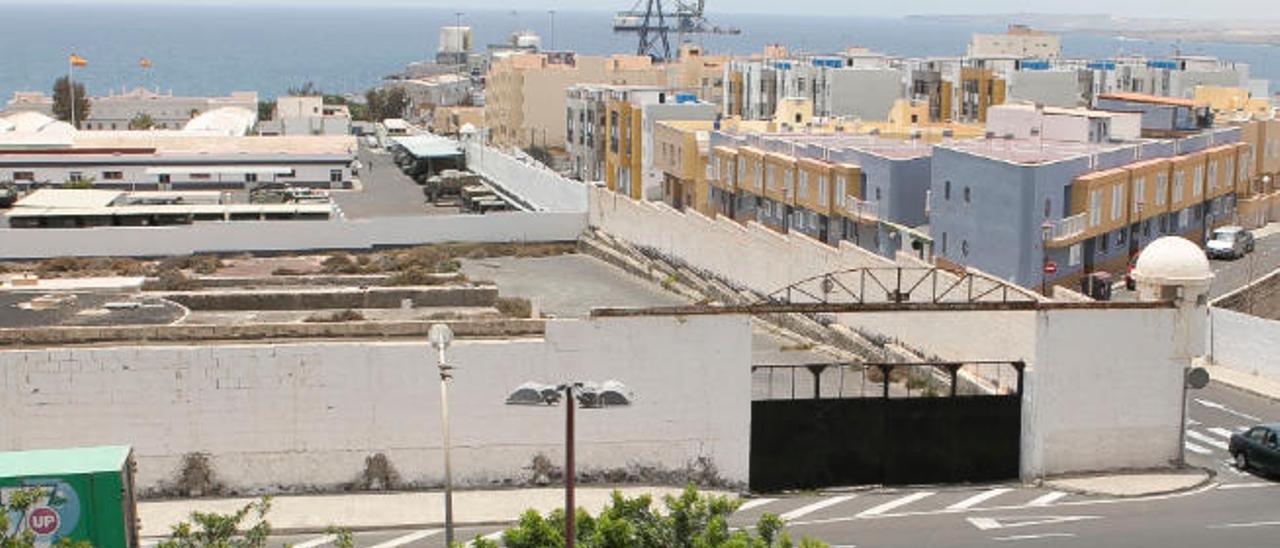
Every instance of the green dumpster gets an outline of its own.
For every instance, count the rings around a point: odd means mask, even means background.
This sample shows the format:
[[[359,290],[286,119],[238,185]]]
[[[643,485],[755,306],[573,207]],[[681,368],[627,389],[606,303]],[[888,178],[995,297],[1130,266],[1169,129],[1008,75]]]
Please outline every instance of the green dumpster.
[[[9,515],[10,527],[20,527],[36,534],[38,545],[46,545],[65,538],[75,541],[87,541],[97,548],[136,548],[138,543],[132,448],[125,446],[97,447],[11,452],[0,452],[0,502],[6,506],[13,493],[26,489],[37,489],[41,494],[37,502],[22,515]]]

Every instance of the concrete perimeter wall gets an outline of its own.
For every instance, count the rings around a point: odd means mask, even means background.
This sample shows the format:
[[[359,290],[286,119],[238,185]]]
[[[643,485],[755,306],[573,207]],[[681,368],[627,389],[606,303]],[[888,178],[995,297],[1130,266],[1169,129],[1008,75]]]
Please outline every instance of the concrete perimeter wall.
[[[1212,307],[1210,311],[1211,324],[1208,346],[1214,362],[1243,372],[1280,382],[1280,349],[1276,346],[1280,341],[1280,321],[1266,319],[1222,308]]]
[[[482,175],[494,185],[514,198],[524,208],[536,211],[567,212],[585,212],[587,208],[587,191],[590,184],[569,180],[543,165],[527,163],[497,149],[489,147],[477,141],[465,141],[464,146],[468,169]]]
[[[960,312],[909,312],[839,315],[839,321],[866,334],[895,339],[929,357],[960,361],[981,360],[1020,360],[1026,363],[1023,397],[1022,476],[1024,480],[1074,473],[1121,469],[1144,469],[1166,467],[1178,456],[1180,372],[1185,365],[1175,357],[1175,308],[1127,310],[1104,309]],[[985,367],[979,371],[993,384],[1012,389],[1017,383],[1009,368]]]
[[[356,341],[250,345],[76,347],[0,351],[0,451],[102,444],[131,444],[138,454],[140,487],[146,492],[169,491],[187,453],[208,452],[217,479],[236,491],[338,489],[358,481],[371,454],[384,453],[403,481],[401,487],[439,485],[442,481],[439,386],[433,352],[423,343]],[[467,487],[527,482],[535,455],[543,454],[558,468],[563,461],[564,408],[504,406],[509,391],[526,381],[619,380],[636,394],[633,407],[579,411],[577,431],[579,471],[658,469],[678,472],[704,458],[732,485],[747,482],[750,427],[750,325],[747,316],[710,317],[605,319],[549,322],[545,338],[498,341],[458,340],[448,353],[450,363],[457,366],[450,393],[455,481]]]
[[[637,201],[602,188],[590,188],[590,225],[618,239],[665,256],[755,291],[768,294],[810,277],[837,271],[866,267],[894,267],[891,261],[845,242],[836,248],[798,233],[782,234],[753,222],[744,226],[725,217],[709,218],[695,211],[680,212],[660,202]]]
[[[476,242],[551,241],[574,241],[587,226],[583,213],[529,212],[510,212],[493,214],[378,218],[352,221],[250,221],[159,227],[112,227],[73,229],[0,229],[0,260],[49,258],[67,256],[153,257],[200,253],[269,252],[346,249],[356,250],[384,246],[405,246],[456,241]]]

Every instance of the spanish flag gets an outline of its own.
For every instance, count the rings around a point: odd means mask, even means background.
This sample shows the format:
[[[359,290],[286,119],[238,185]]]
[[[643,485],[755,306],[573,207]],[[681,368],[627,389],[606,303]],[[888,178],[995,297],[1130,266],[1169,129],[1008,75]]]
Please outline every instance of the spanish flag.
[[[139,60],[139,66],[143,69],[148,69],[152,68],[152,61],[145,57]]]
[[[83,67],[87,65],[87,60],[84,58],[74,53],[72,53],[69,58],[69,63],[74,67]]]

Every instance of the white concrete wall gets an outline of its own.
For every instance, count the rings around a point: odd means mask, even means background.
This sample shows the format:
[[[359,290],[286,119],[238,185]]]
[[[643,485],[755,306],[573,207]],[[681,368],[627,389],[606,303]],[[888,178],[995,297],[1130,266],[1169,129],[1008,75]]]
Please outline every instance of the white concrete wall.
[[[528,164],[498,150],[474,141],[464,142],[468,169],[485,176],[492,184],[518,197],[538,211],[567,212],[585,212],[587,208],[587,184],[571,180],[561,176],[545,166]]]
[[[99,444],[133,444],[138,458],[141,489],[161,488],[178,469],[184,453],[209,452],[218,479],[237,489],[336,488],[359,477],[367,456],[384,452],[405,481],[425,486],[442,482],[439,388],[434,356],[424,343],[367,341],[270,345],[154,346],[0,351],[0,451]],[[485,486],[526,479],[533,456],[543,453],[559,466],[563,461],[564,410],[503,405],[508,392],[526,381],[563,382],[571,379],[620,380],[636,394],[633,407],[579,411],[577,429],[579,470],[617,469],[637,465],[679,470],[702,457],[709,458],[726,480],[745,484],[748,475],[750,388],[750,325],[747,317],[717,317],[608,319],[550,322],[545,340],[459,341],[449,350],[449,361],[457,367],[450,391],[455,481],[462,485]]]
[[[589,224],[614,237],[637,246],[650,249],[759,292],[771,293],[801,280],[826,273],[863,267],[893,267],[893,262],[848,243],[836,248],[797,233],[781,234],[755,223],[744,226],[724,217],[712,219],[691,210],[680,212],[663,203],[636,201],[605,189],[591,188]]]
[[[70,256],[101,256],[146,257],[222,252],[255,252],[345,249],[368,249],[375,246],[394,246],[449,242],[574,241],[585,228],[585,215],[579,213],[509,212],[484,215],[464,215],[378,218],[351,221],[241,221],[158,227],[110,227],[75,229],[0,229],[0,259],[31,259]]]
[[[1190,364],[1174,355],[1177,311],[1170,309],[1130,310],[1046,310],[1036,313],[1036,355],[1027,373],[1023,407],[1023,447],[1022,470],[1024,479],[1091,471],[1166,467],[1178,458],[1183,368]]]
[[[1280,351],[1277,351],[1276,344],[1280,339],[1280,321],[1269,320],[1230,310],[1211,307],[1208,349],[1216,363],[1254,375],[1280,382]]]

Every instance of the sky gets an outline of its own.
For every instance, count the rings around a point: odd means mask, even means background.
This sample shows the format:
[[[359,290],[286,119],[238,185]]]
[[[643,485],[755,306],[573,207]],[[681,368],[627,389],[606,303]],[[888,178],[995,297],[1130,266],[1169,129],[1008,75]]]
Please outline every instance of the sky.
[[[847,0],[789,0],[785,2],[774,0],[707,0],[708,12],[780,13],[824,13],[865,16],[898,16],[916,14],[971,14],[1028,12],[1045,13],[1100,13],[1125,16],[1204,18],[1247,18],[1259,13],[1271,15],[1275,12],[1275,0],[1214,0],[1212,10],[1204,9],[1205,3],[1186,0],[1038,0],[1032,3],[1025,0],[902,0],[894,2],[858,2]],[[0,6],[22,4],[74,3],[106,5],[123,3],[257,5],[270,4],[303,6],[344,5],[387,5],[471,9],[481,8],[511,10],[621,10],[629,8],[635,0],[0,0]]]

